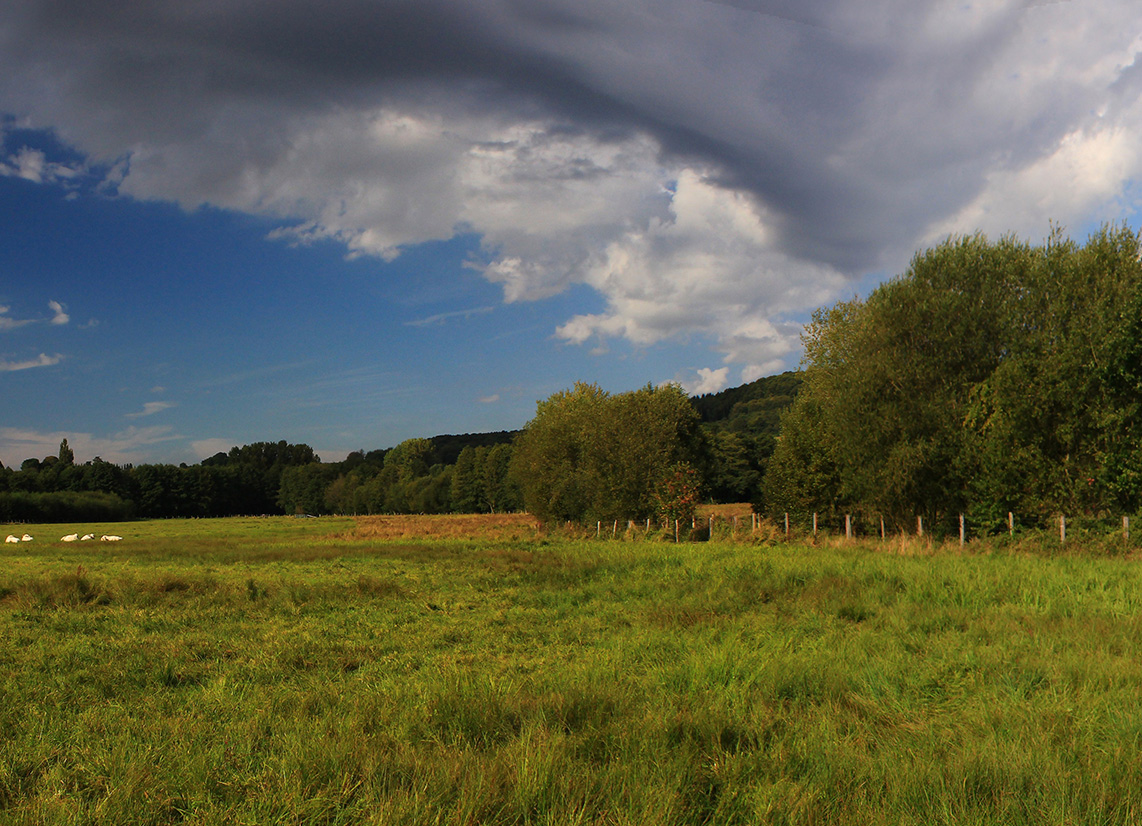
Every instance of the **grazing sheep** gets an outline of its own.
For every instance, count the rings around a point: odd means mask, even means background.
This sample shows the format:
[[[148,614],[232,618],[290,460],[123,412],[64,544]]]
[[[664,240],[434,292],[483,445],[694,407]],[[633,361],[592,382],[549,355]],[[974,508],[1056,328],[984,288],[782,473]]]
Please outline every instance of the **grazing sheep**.
[[[92,540],[95,538],[94,534],[88,533],[81,537],[81,541],[87,541]]]
[[[117,535],[101,535],[101,541],[113,542],[120,541],[124,538]]]
[[[79,538],[78,534],[74,533],[63,536],[60,541],[65,542],[73,542],[78,540]]]
[[[5,540],[6,543],[19,543],[20,539],[14,535],[8,535]]]
[[[24,534],[21,539],[21,541],[26,542],[34,541],[32,536],[28,534]]]

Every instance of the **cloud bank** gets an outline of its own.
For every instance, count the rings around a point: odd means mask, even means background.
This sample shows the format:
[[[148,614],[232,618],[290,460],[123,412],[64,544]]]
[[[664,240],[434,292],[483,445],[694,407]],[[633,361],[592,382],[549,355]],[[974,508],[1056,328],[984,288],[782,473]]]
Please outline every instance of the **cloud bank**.
[[[89,433],[58,432],[48,432],[0,426],[0,458],[7,467],[19,467],[23,460],[30,458],[40,459],[57,455],[61,441],[67,439],[77,462],[84,463],[97,457],[103,460],[118,464],[136,464],[144,462],[147,451],[155,445],[179,439],[168,427],[128,428],[109,437],[95,436]]]
[[[584,283],[604,297],[604,311],[568,319],[556,334],[571,344],[623,339],[644,347],[669,338],[699,336],[745,379],[790,365],[797,351],[798,318],[869,273],[900,271],[915,248],[957,231],[1014,232],[1041,239],[1051,219],[1073,228],[1132,212],[1142,153],[1135,138],[1142,123],[1142,9],[1126,0],[1055,3],[874,0],[866,2],[767,0],[487,0],[334,0],[317,11],[309,0],[117,3],[106,0],[28,0],[0,8],[0,107],[25,127],[50,128],[85,157],[84,165],[57,162],[6,140],[0,173],[50,183],[95,167],[121,195],[227,208],[283,219],[277,237],[295,244],[334,238],[355,255],[397,256],[410,245],[472,231],[482,238],[481,269],[509,301],[536,300]]]

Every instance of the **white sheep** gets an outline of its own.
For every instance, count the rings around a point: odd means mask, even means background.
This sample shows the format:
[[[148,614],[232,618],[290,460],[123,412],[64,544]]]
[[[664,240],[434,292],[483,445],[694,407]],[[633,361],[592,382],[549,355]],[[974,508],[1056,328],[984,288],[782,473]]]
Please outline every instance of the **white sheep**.
[[[25,542],[29,542],[33,541],[33,537],[29,534],[24,534],[21,539],[21,541]]]
[[[114,542],[120,541],[124,538],[122,536],[114,535],[101,535],[101,541]]]
[[[60,541],[65,542],[73,542],[78,540],[79,538],[78,534],[74,533],[63,536]]]
[[[6,543],[19,543],[20,539],[14,535],[8,535],[5,540]]]
[[[81,541],[87,541],[92,540],[95,538],[94,534],[88,533],[81,537]]]

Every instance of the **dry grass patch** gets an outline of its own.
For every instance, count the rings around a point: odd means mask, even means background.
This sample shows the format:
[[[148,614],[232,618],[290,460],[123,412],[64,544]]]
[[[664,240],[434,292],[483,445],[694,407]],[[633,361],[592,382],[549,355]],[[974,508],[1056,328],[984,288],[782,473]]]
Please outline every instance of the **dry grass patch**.
[[[712,516],[716,519],[731,521],[735,517],[749,525],[752,514],[752,506],[748,503],[735,503],[733,504],[712,504],[700,505],[697,509],[696,518],[700,520],[707,519]]]
[[[351,539],[380,540],[407,539],[464,539],[523,540],[533,539],[539,534],[540,522],[528,513],[518,514],[467,514],[367,516],[355,518],[355,528],[344,538]]]
[[[504,514],[387,515],[354,517],[354,529],[338,538],[353,540],[448,539],[509,541],[532,541],[545,532],[538,518],[526,513]],[[695,520],[702,523],[711,517],[729,523],[737,516],[739,523],[748,527],[751,519],[750,504],[700,505]],[[562,536],[575,536],[581,534],[583,538],[594,537],[597,527],[593,524],[584,526],[560,527],[557,532]],[[606,523],[603,532],[609,536],[615,532],[625,535],[627,531],[627,521],[620,519],[614,532],[611,523]],[[637,528],[642,522],[635,522]]]

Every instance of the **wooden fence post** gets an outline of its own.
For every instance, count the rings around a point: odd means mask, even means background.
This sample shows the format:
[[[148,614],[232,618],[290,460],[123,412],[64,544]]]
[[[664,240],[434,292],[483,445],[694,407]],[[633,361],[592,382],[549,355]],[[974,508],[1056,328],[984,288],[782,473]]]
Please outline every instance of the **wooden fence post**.
[[[785,538],[788,543],[790,536],[790,530],[789,515],[787,511],[784,515],[785,534]]]
[[[1129,542],[1129,516],[1123,516],[1123,534],[1124,542]]]
[[[882,515],[880,518],[880,534],[882,541],[884,540],[886,535],[885,530],[885,523]]]
[[[814,539],[817,535],[818,531],[818,514],[814,511],[813,518],[813,533]]]
[[[851,514],[846,514],[845,524],[846,528],[846,538],[847,540],[852,538],[851,519]]]
[[[917,516],[917,528],[918,536],[921,537],[923,536],[923,525],[922,516]]]
[[[1013,537],[1014,530],[1014,526],[1013,513],[1009,511],[1008,516],[1009,532],[1009,536]]]
[[[963,546],[965,543],[965,517],[962,513],[959,517],[960,545]]]
[[[1061,514],[1059,520],[1060,540],[1060,544],[1065,544],[1066,538],[1066,528],[1065,515]]]

